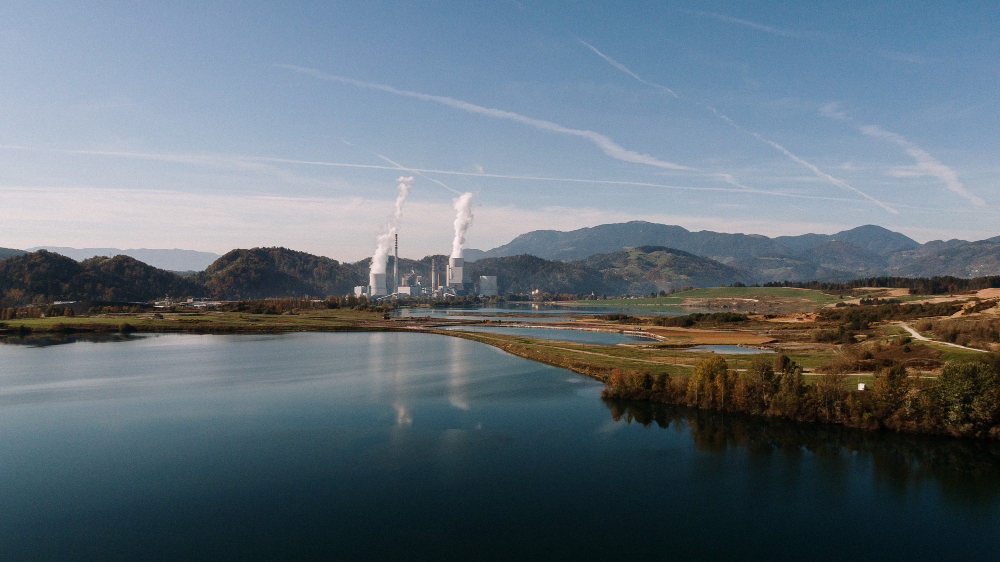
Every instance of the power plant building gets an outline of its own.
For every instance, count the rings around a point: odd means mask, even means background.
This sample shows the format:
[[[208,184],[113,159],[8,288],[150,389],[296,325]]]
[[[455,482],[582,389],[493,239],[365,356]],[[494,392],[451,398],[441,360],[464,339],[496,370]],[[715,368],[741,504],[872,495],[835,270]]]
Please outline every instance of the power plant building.
[[[479,281],[479,287],[478,294],[483,297],[496,296],[498,295],[498,285],[497,276],[480,276]]]
[[[380,296],[387,295],[388,293],[386,282],[386,273],[370,273],[370,289],[369,296]]]
[[[446,274],[446,286],[451,287],[457,290],[464,290],[466,281],[464,263],[464,258],[451,257],[449,261]]]

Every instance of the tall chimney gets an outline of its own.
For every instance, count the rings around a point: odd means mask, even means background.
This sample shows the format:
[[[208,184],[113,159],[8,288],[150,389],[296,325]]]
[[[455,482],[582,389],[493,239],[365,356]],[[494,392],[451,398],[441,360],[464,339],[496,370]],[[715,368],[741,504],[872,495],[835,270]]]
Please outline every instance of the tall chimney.
[[[392,286],[393,293],[398,293],[398,284],[399,280],[398,273],[398,234],[394,234],[394,275],[393,279]]]
[[[436,286],[435,267],[435,259],[436,258],[432,257],[431,268],[430,283],[431,283],[430,287],[432,291],[436,290]]]

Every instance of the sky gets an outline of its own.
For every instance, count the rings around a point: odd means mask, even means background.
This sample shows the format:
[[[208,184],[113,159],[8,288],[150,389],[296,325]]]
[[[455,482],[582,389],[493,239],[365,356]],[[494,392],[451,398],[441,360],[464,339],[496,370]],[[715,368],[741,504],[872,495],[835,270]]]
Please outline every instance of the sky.
[[[473,216],[465,246],[488,250],[536,228],[564,230],[640,219],[699,230],[780,235],[831,233],[866,224],[878,224],[918,240],[987,238],[1000,235],[1000,33],[1000,4],[993,2],[530,1],[456,2],[23,2],[7,0],[0,13],[0,247],[52,246],[189,249],[222,253],[234,248],[278,245],[350,262],[370,256],[393,216],[401,177],[415,178],[399,217],[400,254],[412,258],[451,251],[456,196],[471,191]]]

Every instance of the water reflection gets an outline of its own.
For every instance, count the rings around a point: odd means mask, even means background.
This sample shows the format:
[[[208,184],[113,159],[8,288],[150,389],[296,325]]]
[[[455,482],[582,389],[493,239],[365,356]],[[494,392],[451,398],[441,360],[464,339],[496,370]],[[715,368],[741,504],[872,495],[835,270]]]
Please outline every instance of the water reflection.
[[[688,408],[678,406],[614,400],[603,400],[616,424],[637,422],[645,427],[671,428],[689,431],[695,448],[716,455],[732,451],[743,452],[750,458],[785,461],[797,469],[809,458],[813,468],[822,475],[827,484],[840,486],[846,491],[858,472],[856,464],[862,462],[869,464],[872,477],[877,486],[901,498],[928,485],[937,486],[944,501],[991,510],[1000,498],[1000,445],[994,442],[855,430],[833,425],[809,424]]]
[[[150,334],[123,334],[115,332],[112,333],[65,334],[51,334],[20,337],[16,336],[0,337],[0,344],[33,347],[47,347],[59,345],[79,343],[102,343],[130,341],[147,338]]]
[[[470,370],[464,352],[468,347],[461,345],[461,340],[454,338],[448,345],[450,363],[450,372],[448,380],[448,399],[450,404],[459,409],[467,411],[471,408],[467,391],[467,377]]]

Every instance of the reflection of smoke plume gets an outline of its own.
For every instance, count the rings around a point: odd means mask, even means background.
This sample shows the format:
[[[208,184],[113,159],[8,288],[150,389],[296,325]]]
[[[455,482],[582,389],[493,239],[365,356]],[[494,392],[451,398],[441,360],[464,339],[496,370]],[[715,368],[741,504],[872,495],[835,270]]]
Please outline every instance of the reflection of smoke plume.
[[[465,241],[465,234],[473,219],[470,202],[473,194],[471,192],[467,192],[453,200],[453,205],[456,211],[456,218],[454,222],[455,235],[454,236],[451,257],[460,259],[463,255],[463,248]]]
[[[386,270],[387,258],[395,235],[398,229],[402,213],[402,207],[404,202],[410,191],[414,177],[398,177],[399,184],[398,187],[399,192],[396,199],[394,210],[390,217],[386,232],[378,236],[376,240],[377,246],[373,255],[370,272],[384,274]]]
[[[396,411],[396,425],[412,425],[413,420],[412,415],[405,404],[398,402],[393,404]]]

